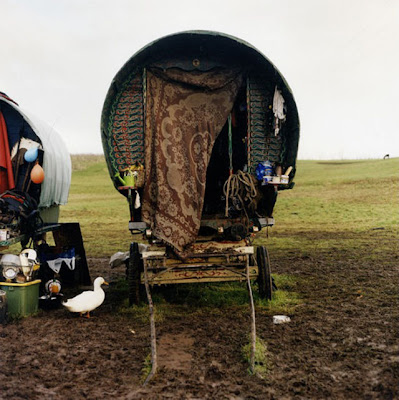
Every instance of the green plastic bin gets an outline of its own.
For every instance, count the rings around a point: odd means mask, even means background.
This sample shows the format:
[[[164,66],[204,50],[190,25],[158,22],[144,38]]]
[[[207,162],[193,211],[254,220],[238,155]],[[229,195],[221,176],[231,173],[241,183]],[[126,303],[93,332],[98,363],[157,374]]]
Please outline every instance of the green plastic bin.
[[[0,289],[6,291],[8,310],[8,317],[13,318],[25,317],[37,312],[38,308],[39,290],[40,280],[36,280],[34,281],[28,282],[20,284],[16,283],[0,282]]]

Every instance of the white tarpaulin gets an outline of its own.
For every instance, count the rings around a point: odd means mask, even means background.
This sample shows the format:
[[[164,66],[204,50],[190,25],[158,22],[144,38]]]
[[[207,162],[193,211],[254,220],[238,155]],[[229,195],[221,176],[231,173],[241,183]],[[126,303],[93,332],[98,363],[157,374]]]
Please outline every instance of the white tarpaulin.
[[[25,120],[30,126],[34,132],[41,140],[44,153],[42,166],[46,177],[41,185],[41,191],[39,205],[40,208],[46,208],[55,205],[62,205],[67,203],[71,179],[71,159],[64,142],[59,134],[51,127],[46,123],[28,113],[12,102],[4,98],[0,97],[0,101],[3,101],[15,109]]]

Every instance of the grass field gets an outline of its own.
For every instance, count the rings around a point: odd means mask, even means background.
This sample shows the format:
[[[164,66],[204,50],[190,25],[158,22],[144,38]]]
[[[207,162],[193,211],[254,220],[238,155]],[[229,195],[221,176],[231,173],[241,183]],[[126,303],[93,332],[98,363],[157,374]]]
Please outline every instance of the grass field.
[[[292,258],[322,259],[326,269],[333,268],[337,259],[345,258],[348,262],[360,259],[373,263],[385,259],[387,254],[396,254],[398,250],[399,184],[399,159],[383,160],[337,161],[298,161],[294,190],[280,191],[274,214],[277,225],[258,235],[255,244],[262,244],[268,247],[272,263],[272,271],[276,270],[275,264],[286,262]],[[61,209],[61,222],[75,221],[80,222],[87,255],[94,258],[107,258],[118,251],[127,251],[133,238],[127,227],[129,218],[127,200],[115,190],[109,177],[103,156],[80,156],[72,156],[73,172],[69,203]],[[203,287],[197,290],[195,285],[180,288],[177,303],[191,304],[194,308],[189,312],[195,312],[204,307],[236,306],[246,308],[247,294],[244,286],[227,284]],[[257,298],[257,306],[275,313],[291,313],[300,302],[295,291],[295,282],[302,276],[275,275],[280,290],[275,292],[272,303],[264,302]],[[178,313],[175,295],[172,308],[162,296],[156,300],[159,313]],[[126,285],[120,294],[127,305]],[[123,312],[130,312],[126,307]]]
[[[383,160],[337,161],[298,161],[297,168],[296,184],[293,190],[280,192],[275,210],[276,225],[269,232],[269,237],[260,234],[257,242],[266,244],[274,255],[279,256],[283,253],[295,251],[305,255],[315,250],[332,249],[345,251],[351,249],[370,252],[370,257],[378,256],[378,252],[392,251],[394,243],[390,240],[398,235],[399,203],[399,158]],[[61,222],[80,222],[87,254],[93,257],[109,256],[117,251],[126,251],[132,238],[127,228],[129,216],[127,201],[115,190],[109,177],[107,168],[102,156],[80,156],[72,156],[73,170],[72,182],[68,204],[61,209]]]

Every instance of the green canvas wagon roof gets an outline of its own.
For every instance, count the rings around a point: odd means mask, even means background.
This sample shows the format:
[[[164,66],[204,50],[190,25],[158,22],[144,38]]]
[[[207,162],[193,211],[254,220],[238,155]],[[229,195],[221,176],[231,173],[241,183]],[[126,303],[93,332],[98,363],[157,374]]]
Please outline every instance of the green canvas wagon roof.
[[[126,62],[113,79],[104,102],[101,121],[101,132],[104,151],[111,178],[120,170],[135,161],[143,162],[144,130],[144,123],[143,119],[145,96],[145,85],[143,85],[143,70],[148,67],[157,67],[162,69],[175,68],[180,68],[187,71],[193,70],[208,71],[215,67],[238,67],[249,76],[256,76],[254,87],[256,88],[257,82],[266,81],[272,82],[280,90],[285,102],[287,110],[287,120],[284,133],[285,139],[284,158],[283,163],[294,167],[290,178],[294,178],[299,136],[299,120],[296,104],[291,90],[283,76],[269,59],[247,42],[222,33],[207,31],[187,31],[170,35],[151,42],[136,53]],[[123,122],[118,116],[123,112],[120,107],[130,107],[134,109],[128,121]],[[123,154],[128,155],[127,147],[135,157],[125,160]],[[129,143],[124,142],[125,133],[132,136]],[[118,134],[119,148],[115,149],[115,138]],[[127,105],[126,97],[130,97],[130,104]],[[127,126],[122,126],[124,122]]]
[[[282,75],[271,61],[258,50],[250,44],[240,39],[223,33],[208,31],[186,31],[184,32],[172,34],[156,40],[143,47],[130,58],[119,71],[113,80],[106,98],[111,97],[115,89],[118,90],[118,86],[124,83],[127,77],[133,70],[146,65],[161,62],[166,66],[166,60],[180,60],[181,65],[186,60],[192,61],[195,54],[199,62],[205,56],[206,60],[204,66],[199,65],[194,67],[200,69],[210,66],[211,59],[221,61],[225,64],[236,64],[253,69],[262,69],[274,72],[275,77],[281,88],[285,89],[292,95],[292,91]],[[106,107],[102,113],[106,112]]]

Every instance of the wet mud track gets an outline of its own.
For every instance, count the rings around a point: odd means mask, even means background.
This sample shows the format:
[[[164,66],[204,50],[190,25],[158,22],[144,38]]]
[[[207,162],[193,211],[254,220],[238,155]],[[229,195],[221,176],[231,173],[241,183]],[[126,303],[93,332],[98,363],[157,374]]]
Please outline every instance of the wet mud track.
[[[142,387],[144,361],[150,353],[149,324],[133,316],[117,313],[110,295],[101,308],[95,311],[91,319],[77,317],[62,309],[41,312],[36,316],[13,322],[0,328],[0,399],[9,399],[167,399],[387,399],[398,398],[399,370],[398,259],[390,255],[374,264],[356,255],[341,257],[321,253],[310,257],[298,257],[293,254],[273,261],[273,272],[295,275],[299,279],[295,291],[301,294],[303,302],[296,310],[288,324],[272,325],[272,315],[264,311],[257,311],[257,333],[267,344],[272,367],[264,379],[249,375],[240,350],[248,342],[249,324],[249,313],[237,312],[233,309],[216,310],[205,314],[198,313],[169,317],[157,324],[158,344],[162,361],[157,375],[146,387]],[[101,274],[113,281],[122,271],[108,271],[107,260],[89,259],[92,278]]]

